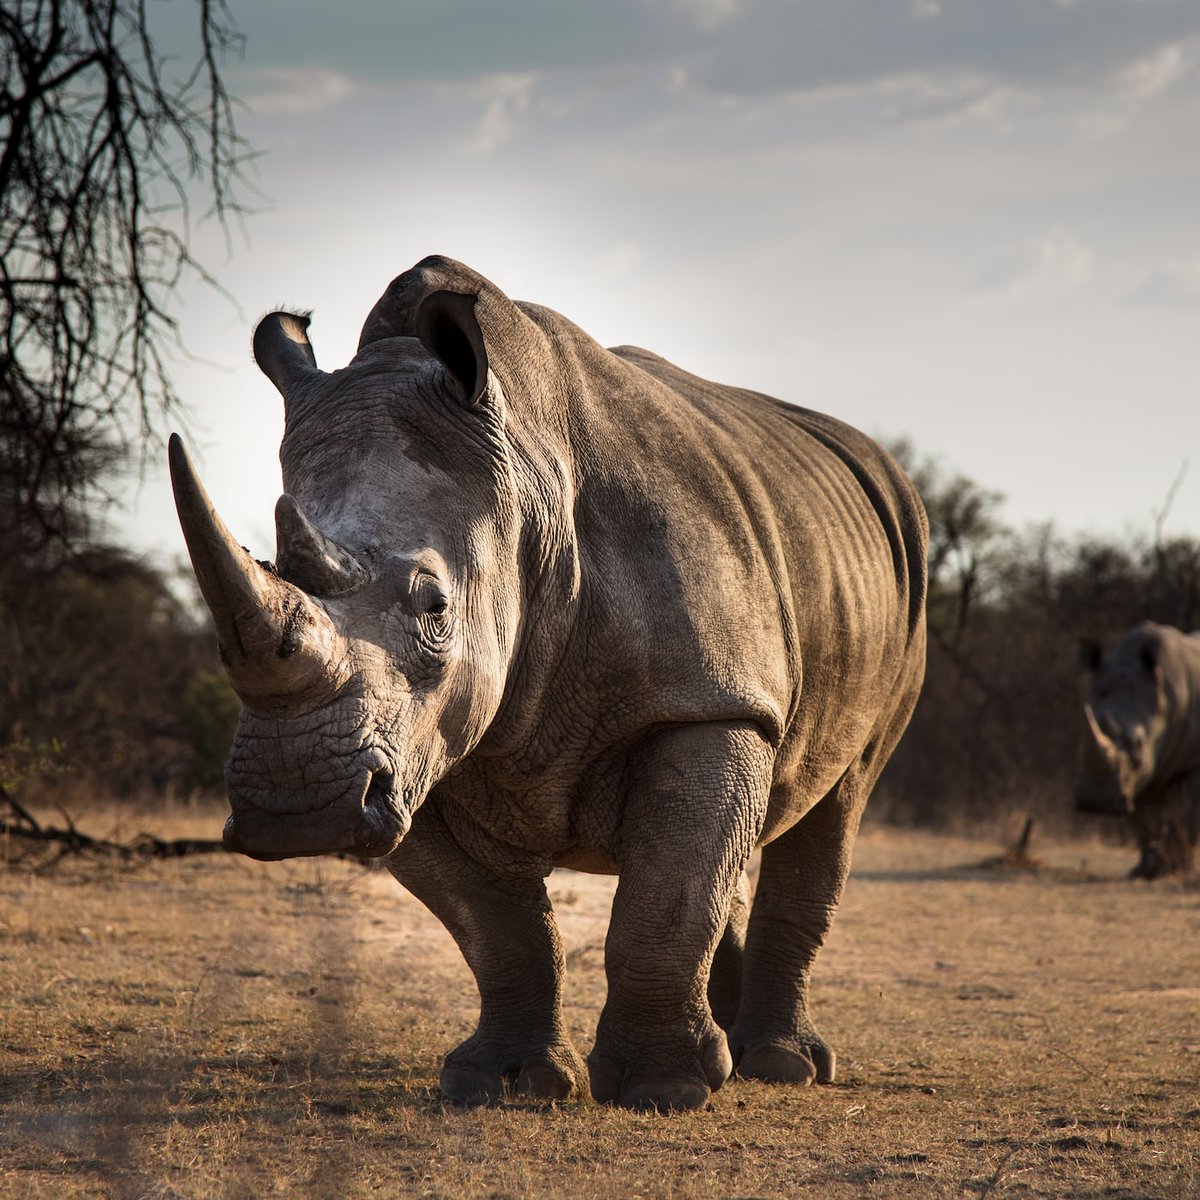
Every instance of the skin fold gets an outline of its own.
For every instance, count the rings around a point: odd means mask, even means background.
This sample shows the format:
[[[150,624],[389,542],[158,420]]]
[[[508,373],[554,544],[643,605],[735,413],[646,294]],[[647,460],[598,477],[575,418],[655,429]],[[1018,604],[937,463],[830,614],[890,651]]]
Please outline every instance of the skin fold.
[[[276,563],[254,563],[219,520],[177,440],[170,449],[181,522],[232,681],[245,705],[227,770],[230,848],[264,859],[344,850],[378,856],[453,934],[480,986],[479,1028],[446,1058],[440,1086],[448,1098],[478,1103],[516,1094],[562,1100],[588,1087],[596,1100],[664,1111],[700,1107],[731,1073],[794,1084],[832,1081],[836,1058],[809,1018],[808,981],[849,871],[852,843],[871,788],[909,720],[923,678],[927,523],[913,485],[873,441],[831,417],[695,377],[643,349],[603,349],[561,315],[511,299],[465,265],[432,257],[396,278],[367,318],[355,360],[332,374],[318,370],[302,317],[272,313],[255,332],[255,358],[285,399]],[[605,952],[608,994],[586,1066],[568,1039],[561,1012],[564,956],[544,880],[557,865],[620,875]],[[762,864],[752,903],[744,869],[759,846]]]

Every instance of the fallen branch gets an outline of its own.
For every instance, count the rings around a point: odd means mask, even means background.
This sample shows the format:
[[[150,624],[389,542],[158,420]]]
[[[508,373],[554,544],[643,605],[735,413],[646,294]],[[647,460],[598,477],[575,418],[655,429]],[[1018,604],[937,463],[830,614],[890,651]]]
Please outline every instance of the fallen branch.
[[[204,839],[186,838],[166,840],[147,833],[140,834],[131,843],[121,843],[83,833],[72,825],[67,829],[40,825],[24,818],[13,821],[0,819],[0,836],[28,843],[39,843],[61,847],[60,858],[70,854],[91,854],[119,858],[123,861],[157,858],[173,858],[196,854],[224,852],[223,843],[218,839]]]
[[[1001,855],[986,859],[978,865],[984,869],[1038,872],[1042,866],[1041,862],[1029,852],[1035,824],[1033,816],[1027,816],[1020,835]]]
[[[119,842],[86,834],[80,831],[68,813],[62,812],[67,828],[42,825],[0,784],[0,802],[6,803],[15,815],[15,819],[0,819],[0,838],[32,845],[58,846],[59,854],[38,869],[49,869],[69,855],[92,855],[119,859],[124,862],[179,858],[203,854],[226,853],[226,849],[221,839],[188,838],[164,839],[147,832],[140,833],[131,842]],[[365,858],[346,852],[339,852],[329,856],[373,869],[380,865],[378,860]]]
[[[224,852],[221,840],[187,838],[166,840],[144,832],[128,844],[85,834],[77,828],[71,816],[64,811],[62,815],[67,824],[67,829],[43,825],[0,783],[0,800],[11,809],[16,819],[0,819],[0,837],[21,842],[58,846],[61,852],[50,865],[69,854],[93,854],[120,858],[123,862],[138,859],[181,857],[194,854]]]

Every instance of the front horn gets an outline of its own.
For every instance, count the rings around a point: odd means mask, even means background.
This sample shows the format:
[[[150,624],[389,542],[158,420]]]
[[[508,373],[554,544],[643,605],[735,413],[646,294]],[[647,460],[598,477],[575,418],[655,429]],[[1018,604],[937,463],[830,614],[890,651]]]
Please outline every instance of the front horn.
[[[233,686],[243,699],[293,695],[320,685],[329,670],[339,635],[325,610],[300,590],[260,564],[234,539],[209,500],[180,437],[173,433],[169,442],[169,462],[176,507],[197,581],[214,621],[222,656]]]

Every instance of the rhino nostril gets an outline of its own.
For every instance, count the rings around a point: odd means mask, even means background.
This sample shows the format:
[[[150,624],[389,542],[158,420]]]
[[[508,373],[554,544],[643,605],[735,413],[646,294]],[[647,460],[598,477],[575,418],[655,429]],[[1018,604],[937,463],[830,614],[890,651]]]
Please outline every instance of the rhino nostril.
[[[379,769],[371,773],[362,801],[364,809],[374,807],[388,808],[392,807],[394,795],[394,774],[386,769]]]
[[[362,816],[355,836],[359,853],[374,857],[391,853],[409,830],[411,823],[411,814],[407,807],[401,804],[395,789],[395,776],[390,770],[380,769],[372,772],[362,798]]]

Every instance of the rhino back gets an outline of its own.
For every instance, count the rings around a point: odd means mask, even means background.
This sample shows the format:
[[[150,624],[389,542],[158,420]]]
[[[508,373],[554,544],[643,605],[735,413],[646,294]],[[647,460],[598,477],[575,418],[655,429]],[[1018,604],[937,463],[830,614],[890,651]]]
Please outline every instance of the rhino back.
[[[797,783],[815,802],[858,754],[900,687],[916,687],[923,662],[926,520],[912,485],[875,442],[838,421],[758,394],[702,380],[647,352],[626,348],[606,352],[556,314],[521,305],[548,333],[567,364],[560,391],[575,475],[574,517],[583,577],[581,616],[553,703],[577,707],[581,693],[590,700],[591,736],[608,743],[655,724],[730,719],[754,720],[777,748],[777,779]]]

